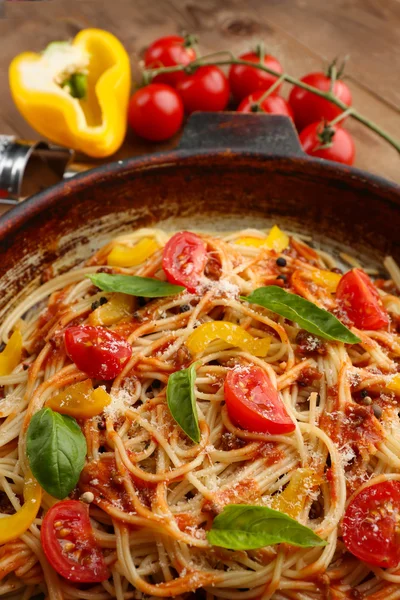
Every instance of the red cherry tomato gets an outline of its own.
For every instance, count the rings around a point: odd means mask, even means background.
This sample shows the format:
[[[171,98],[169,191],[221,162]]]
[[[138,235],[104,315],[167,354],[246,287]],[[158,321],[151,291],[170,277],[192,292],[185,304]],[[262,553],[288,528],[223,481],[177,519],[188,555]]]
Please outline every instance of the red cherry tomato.
[[[269,89],[273,83],[277,80],[277,77],[259,69],[245,65],[231,65],[229,72],[229,80],[231,91],[236,101],[241,101],[242,99],[256,91]],[[267,67],[280,74],[283,72],[283,68],[277,59],[270,55],[265,55],[263,63]],[[246,61],[257,63],[259,62],[259,57],[256,53],[250,52],[242,55],[239,58]],[[277,94],[281,86],[280,85],[275,91]]]
[[[195,293],[205,268],[207,260],[207,252],[206,245],[200,237],[193,233],[184,231],[176,234],[168,241],[164,248],[162,263],[163,269],[169,282],[175,284],[185,286],[189,292]]]
[[[88,506],[76,500],[66,500],[55,504],[49,509],[43,520],[41,528],[41,543],[47,559],[58,574],[70,581],[81,583],[92,583],[105,581],[109,578],[110,574],[106,565],[100,548],[96,542],[90,522]]]
[[[386,328],[389,323],[389,318],[380,298],[379,294],[373,283],[365,272],[359,269],[353,269],[342,277],[338,285],[336,293],[336,297],[356,327],[363,330],[376,330]]]
[[[321,148],[324,143],[323,134],[324,128],[324,124],[322,122],[309,124],[300,134],[299,138],[304,151],[311,156],[342,163],[348,165],[353,165],[355,156],[355,147],[353,139],[351,135],[348,131],[337,125],[329,126],[329,128],[332,132],[331,145],[326,148]]]
[[[102,327],[84,326],[73,326],[66,329],[64,336],[64,341],[67,354],[79,369],[92,378],[106,380],[114,379],[121,371],[132,355],[132,347],[126,340],[119,335]]]
[[[388,480],[365,488],[357,494],[347,508],[342,522],[343,540],[348,550],[361,560],[376,566],[389,568],[398,566],[400,562],[400,546],[398,542],[399,531],[400,495],[400,481]]]
[[[183,122],[183,106],[181,98],[173,88],[167,85],[160,83],[153,83],[136,91],[131,98],[128,110],[128,122],[136,134],[148,140],[155,141],[162,141],[168,139],[178,132]]]
[[[267,375],[260,367],[254,366],[241,367],[228,371],[225,381],[224,390],[226,405],[231,420],[244,429],[254,432],[274,434],[290,433],[295,429],[295,425],[289,416],[282,401]]]
[[[197,57],[193,48],[184,46],[185,42],[183,37],[171,35],[161,38],[152,43],[147,50],[144,57],[145,65],[148,68],[169,67],[179,65],[186,65]],[[174,87],[178,82],[186,76],[183,72],[177,72],[173,73],[166,73],[157,75],[153,80],[154,83],[164,83]]]
[[[267,96],[261,103],[259,108],[256,102],[262,97],[266,90],[261,90],[252,94],[244,98],[237,109],[238,112],[250,113],[251,112],[264,112],[266,113],[287,116],[293,119],[293,113],[291,107],[285,99],[276,95]]]
[[[193,74],[184,76],[186,77],[178,82],[176,88],[182,98],[186,113],[190,114],[195,111],[221,111],[225,109],[229,100],[229,86],[228,81],[224,73],[217,66],[205,66],[197,69]]]
[[[308,91],[302,88],[294,86],[289,97],[289,101],[294,113],[296,126],[300,131],[308,125],[317,121],[325,120],[330,121],[343,112],[341,108],[338,107],[331,102]],[[325,92],[330,90],[331,82],[330,78],[325,74],[321,72],[316,72],[304,76],[301,81]],[[352,96],[347,84],[340,80],[336,80],[333,89],[334,94],[349,107],[352,103]]]

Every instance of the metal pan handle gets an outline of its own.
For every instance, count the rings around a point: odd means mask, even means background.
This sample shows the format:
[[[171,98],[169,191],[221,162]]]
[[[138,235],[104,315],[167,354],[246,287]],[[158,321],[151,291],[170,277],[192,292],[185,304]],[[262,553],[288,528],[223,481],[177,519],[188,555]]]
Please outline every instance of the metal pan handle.
[[[219,113],[212,113],[200,112],[194,114],[189,118],[179,145],[179,149],[223,149],[227,150],[236,148],[242,151],[257,152],[273,156],[297,157],[304,156],[295,127],[291,119],[285,116],[262,114],[229,112]]]

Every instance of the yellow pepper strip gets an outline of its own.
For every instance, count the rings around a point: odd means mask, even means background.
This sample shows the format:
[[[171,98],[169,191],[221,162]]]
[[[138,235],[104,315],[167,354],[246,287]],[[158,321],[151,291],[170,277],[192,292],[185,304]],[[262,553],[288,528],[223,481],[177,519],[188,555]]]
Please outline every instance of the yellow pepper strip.
[[[299,517],[304,508],[308,493],[312,492],[315,487],[320,483],[320,477],[310,468],[299,468],[292,476],[288,485],[280,494],[273,497],[271,508],[287,514],[295,519]]]
[[[42,54],[26,52],[14,57],[9,69],[9,79],[12,96],[17,107],[28,123],[42,135],[57,143],[83,152],[92,157],[107,157],[119,149],[125,137],[127,122],[127,110],[130,92],[130,61],[127,53],[118,39],[110,33],[99,29],[86,29],[79,32],[72,42],[53,42]]]
[[[20,509],[14,514],[0,519],[0,544],[3,544],[21,536],[26,532],[33,522],[37,515],[41,504],[42,490],[38,483],[29,472],[25,478],[23,491],[24,499],[24,503]]]
[[[204,351],[208,344],[216,339],[220,339],[227,343],[247,351],[255,356],[262,357],[266,357],[270,344],[270,338],[256,339],[252,336],[243,328],[235,324],[227,322],[218,321],[216,322],[208,322],[201,325],[188,337],[186,344],[189,350],[195,354]]]
[[[113,293],[107,303],[100,306],[89,315],[89,323],[93,326],[109,326],[119,321],[124,318],[132,315],[136,304],[136,299],[132,296],[121,293]]]
[[[316,270],[311,272],[310,271],[310,276],[311,280],[318,285],[325,287],[330,293],[335,293],[342,276],[340,274],[334,273],[330,271],[324,270]]]
[[[150,238],[143,238],[134,247],[118,244],[113,248],[108,256],[107,261],[108,265],[122,267],[130,267],[140,265],[156,251],[160,247],[155,240]]]
[[[0,376],[9,375],[21,361],[22,349],[22,336],[20,331],[16,330],[11,336],[4,350],[0,354]]]
[[[394,391],[396,394],[400,396],[400,374],[396,374],[390,381],[387,385],[387,389]]]
[[[111,396],[102,388],[93,389],[91,380],[89,379],[70,386],[61,392],[51,398],[46,402],[46,406],[57,412],[79,419],[91,418],[103,412],[104,408],[111,403]]]
[[[290,242],[289,238],[278,226],[274,225],[270,231],[266,239],[262,239],[253,237],[245,237],[239,238],[236,242],[236,244],[247,246],[259,247],[263,247],[274,250],[277,252],[281,252],[287,248]]]

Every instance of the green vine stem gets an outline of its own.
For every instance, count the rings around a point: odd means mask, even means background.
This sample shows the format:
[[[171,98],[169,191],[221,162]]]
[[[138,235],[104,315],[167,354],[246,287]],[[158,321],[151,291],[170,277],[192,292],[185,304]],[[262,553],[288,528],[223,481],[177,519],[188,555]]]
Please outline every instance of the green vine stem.
[[[326,92],[313,87],[286,73],[279,73],[260,63],[256,63],[236,58],[228,51],[222,51],[201,57],[200,57],[185,65],[178,65],[170,67],[163,67],[145,70],[143,74],[145,83],[149,83],[157,74],[181,71],[192,73],[200,66],[217,66],[242,65],[262,70],[293,85],[297,86],[328,100],[346,112],[346,116],[349,116],[366,126],[388,142],[400,153],[400,140],[397,140],[386,131],[375,123],[363,115],[354,108],[347,105],[334,95],[332,89]],[[226,58],[213,60],[213,58],[222,55],[228,56]]]

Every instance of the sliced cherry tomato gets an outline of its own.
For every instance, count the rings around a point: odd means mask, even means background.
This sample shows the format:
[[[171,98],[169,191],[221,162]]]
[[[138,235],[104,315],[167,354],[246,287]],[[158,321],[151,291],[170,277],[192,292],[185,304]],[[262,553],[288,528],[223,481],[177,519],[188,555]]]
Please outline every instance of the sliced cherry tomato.
[[[253,112],[264,112],[266,113],[287,116],[293,119],[294,118],[292,110],[290,106],[286,100],[280,96],[274,95],[267,96],[258,106],[257,101],[262,97],[266,90],[260,90],[244,98],[237,109],[237,111],[246,113]]]
[[[347,314],[357,328],[364,330],[376,330],[387,327],[389,323],[389,318],[380,298],[378,291],[366,273],[359,269],[352,269],[342,277],[338,285],[336,293],[336,297]]]
[[[121,371],[132,355],[132,347],[126,340],[119,335],[102,327],[84,326],[73,326],[66,329],[64,336],[64,341],[67,354],[77,367],[91,378],[106,380],[114,379]]]
[[[88,506],[81,502],[74,500],[66,500],[55,504],[49,509],[44,518],[41,529],[41,543],[47,559],[58,574],[70,581],[82,583],[93,583],[107,580],[110,574],[105,562],[100,548],[96,542],[90,522]]]
[[[169,282],[175,284],[185,286],[189,292],[195,293],[200,280],[203,275],[207,260],[207,252],[206,245],[200,237],[193,233],[184,231],[176,234],[168,241],[164,248],[162,263],[163,269]]]
[[[173,136],[180,128],[183,122],[184,112],[182,100],[175,90],[170,86],[160,83],[153,83],[136,91],[131,98],[128,109],[128,123],[136,134],[150,141],[163,141]]]
[[[240,101],[247,96],[259,90],[265,90],[270,88],[273,83],[277,80],[277,77],[259,69],[245,65],[231,65],[229,72],[229,80],[231,91],[236,101]],[[268,54],[264,56],[263,65],[280,74],[283,72],[282,66],[276,58]],[[257,63],[260,61],[258,54],[253,52],[242,54],[239,58],[246,61]],[[275,91],[277,94],[281,86],[280,85]]]
[[[195,59],[196,55],[195,51],[192,47],[185,45],[185,38],[178,36],[172,35],[158,39],[149,46],[144,56],[145,66],[149,68],[169,67],[179,65],[186,65]],[[156,83],[163,83],[174,86],[186,75],[182,72],[176,72],[174,73],[166,73],[157,75],[152,81]]]
[[[331,102],[308,91],[302,88],[294,86],[289,97],[289,101],[294,113],[296,126],[300,131],[313,122],[324,120],[331,121],[344,111]],[[330,91],[331,79],[324,72],[317,72],[311,73],[301,78],[301,81],[322,91]],[[352,105],[352,96],[347,84],[338,79],[334,83],[333,92],[336,97],[348,106]]]
[[[254,432],[274,434],[291,433],[295,428],[295,424],[289,416],[282,401],[267,375],[260,367],[254,366],[241,367],[228,371],[225,381],[224,390],[226,404],[231,420],[244,429]]]
[[[349,165],[354,164],[355,152],[355,147],[353,139],[350,133],[338,125],[327,126],[322,122],[309,124],[300,134],[300,141],[305,152],[309,155]],[[329,139],[330,147],[323,147]],[[326,139],[325,132],[329,132]]]
[[[400,562],[400,546],[399,542],[400,526],[400,481],[388,480],[365,488],[357,494],[347,508],[342,522],[343,540],[348,550],[361,560],[376,566],[389,568],[398,566]]]
[[[177,83],[176,89],[182,98],[186,113],[190,114],[195,111],[221,111],[225,109],[229,100],[229,86],[227,78],[223,72],[217,66],[205,66],[198,68],[192,75],[187,75]]]

